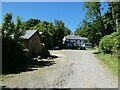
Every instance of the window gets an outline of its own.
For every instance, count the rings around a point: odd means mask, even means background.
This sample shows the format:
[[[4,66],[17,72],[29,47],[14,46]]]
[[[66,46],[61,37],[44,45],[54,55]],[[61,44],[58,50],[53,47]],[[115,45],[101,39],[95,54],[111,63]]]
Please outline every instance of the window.
[[[74,43],[74,40],[73,41]]]

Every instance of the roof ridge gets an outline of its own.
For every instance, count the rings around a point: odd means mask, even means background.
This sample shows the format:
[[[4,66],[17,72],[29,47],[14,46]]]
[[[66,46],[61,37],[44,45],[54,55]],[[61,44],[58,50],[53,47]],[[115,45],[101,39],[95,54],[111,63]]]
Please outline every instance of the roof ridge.
[[[28,39],[32,36],[35,35],[33,34],[37,32],[37,30],[28,30],[24,32],[26,33],[22,36],[20,36],[24,39]]]

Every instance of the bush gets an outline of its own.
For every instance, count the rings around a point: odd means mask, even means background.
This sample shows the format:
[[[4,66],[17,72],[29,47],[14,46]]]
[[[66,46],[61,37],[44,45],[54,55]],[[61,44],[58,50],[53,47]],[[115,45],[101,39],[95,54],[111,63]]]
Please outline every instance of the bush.
[[[104,53],[108,53],[108,54],[113,52],[117,52],[117,50],[119,43],[119,33],[117,32],[112,33],[111,35],[107,35],[103,37],[100,41],[99,46],[100,50],[104,52]]]
[[[19,42],[15,40],[7,37],[3,37],[2,40],[2,69],[3,73],[10,71],[11,71],[20,67],[20,68],[24,68],[22,67],[26,66],[26,62],[22,47],[20,43],[17,43]]]

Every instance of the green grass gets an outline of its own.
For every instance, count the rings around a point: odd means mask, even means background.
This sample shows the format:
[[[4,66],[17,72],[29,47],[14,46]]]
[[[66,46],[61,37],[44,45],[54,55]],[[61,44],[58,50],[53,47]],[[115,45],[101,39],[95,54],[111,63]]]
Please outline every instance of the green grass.
[[[95,48],[93,47],[91,48],[86,48],[86,50],[95,50]]]
[[[10,77],[12,77],[17,74],[12,74],[2,75],[4,74],[0,75],[0,81],[4,80]]]
[[[113,55],[115,56],[112,55],[112,57],[110,54],[98,53],[94,55],[98,58],[98,59],[102,61],[102,63],[106,65],[108,68],[109,70],[110,68],[110,70],[113,74],[117,76],[118,74],[118,60],[117,56]]]

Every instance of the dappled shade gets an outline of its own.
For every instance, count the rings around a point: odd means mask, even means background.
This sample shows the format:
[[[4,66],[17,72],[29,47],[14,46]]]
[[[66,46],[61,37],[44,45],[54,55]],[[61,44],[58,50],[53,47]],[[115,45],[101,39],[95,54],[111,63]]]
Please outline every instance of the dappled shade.
[[[37,70],[37,68],[43,68],[47,66],[51,66],[51,65],[55,64],[55,61],[35,61],[37,60],[33,61],[33,59],[26,67],[24,66],[23,68],[23,65],[19,67],[13,68],[8,68],[8,69],[3,71],[3,74],[17,74],[18,73],[30,71]],[[34,68],[34,69],[33,70],[33,68]],[[36,68],[36,69],[35,70],[35,68]]]

